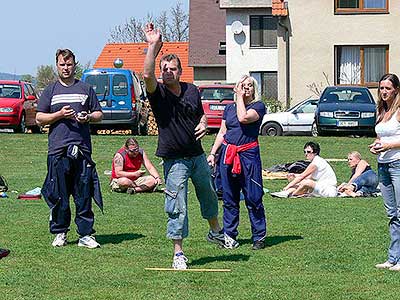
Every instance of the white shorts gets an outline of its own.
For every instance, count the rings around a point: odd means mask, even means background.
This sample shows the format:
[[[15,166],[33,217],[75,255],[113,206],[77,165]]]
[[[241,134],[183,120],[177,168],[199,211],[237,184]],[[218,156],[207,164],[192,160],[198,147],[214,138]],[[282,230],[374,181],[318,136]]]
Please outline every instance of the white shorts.
[[[320,197],[336,197],[337,195],[337,188],[336,186],[326,182],[316,182],[315,187],[312,193],[313,196]]]

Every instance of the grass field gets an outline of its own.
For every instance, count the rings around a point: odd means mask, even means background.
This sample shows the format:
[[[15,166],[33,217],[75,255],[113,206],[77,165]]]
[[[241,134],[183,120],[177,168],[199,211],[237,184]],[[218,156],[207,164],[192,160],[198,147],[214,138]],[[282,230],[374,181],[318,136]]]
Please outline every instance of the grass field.
[[[135,195],[111,193],[108,188],[108,178],[103,171],[109,170],[113,154],[123,143],[127,136],[93,136],[94,159],[100,175],[105,206],[104,215],[95,207],[97,238],[103,248],[93,250],[78,248],[75,223],[71,227],[68,246],[55,249],[51,246],[52,237],[48,232],[49,209],[43,201],[29,201],[17,200],[15,191],[24,192],[42,185],[46,172],[47,135],[4,134],[0,135],[0,173],[6,177],[10,187],[9,198],[0,199],[0,246],[11,249],[11,254],[0,261],[0,299],[240,299],[397,299],[400,274],[375,269],[374,264],[385,261],[388,242],[387,223],[381,198],[350,199],[346,198],[320,199],[277,199],[265,194],[264,201],[268,222],[267,248],[260,251],[251,251],[250,228],[246,209],[242,204],[239,241],[241,246],[234,250],[224,250],[206,242],[207,222],[201,219],[198,204],[191,185],[189,196],[190,236],[185,242],[185,252],[189,259],[191,268],[205,268],[232,269],[230,273],[169,272],[147,271],[145,267],[170,267],[172,256],[172,243],[165,238],[166,218],[163,208],[163,195],[159,193]],[[260,137],[264,168],[277,164],[303,159],[303,144],[312,137]],[[367,145],[373,140],[364,138],[322,137],[313,139],[321,143],[321,156],[328,158],[345,158],[350,150],[358,150],[376,168],[376,159],[368,153]],[[159,159],[154,156],[157,137],[139,137],[139,141],[160,171]],[[346,181],[350,173],[345,161],[332,162],[339,182]],[[282,179],[263,182],[270,191],[277,191],[286,184]],[[204,148],[208,150],[213,140],[211,135],[202,140]]]

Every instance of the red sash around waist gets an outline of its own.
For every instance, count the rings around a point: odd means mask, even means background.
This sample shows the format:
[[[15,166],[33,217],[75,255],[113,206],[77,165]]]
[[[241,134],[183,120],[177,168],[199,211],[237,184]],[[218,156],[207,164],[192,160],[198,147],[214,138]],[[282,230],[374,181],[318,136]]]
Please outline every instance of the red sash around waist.
[[[241,168],[240,157],[238,153],[244,151],[257,147],[259,145],[258,140],[257,140],[253,142],[238,146],[231,144],[229,144],[224,140],[223,144],[226,145],[226,150],[224,160],[224,164],[231,165],[233,164],[232,173],[235,174],[240,174],[241,172]]]

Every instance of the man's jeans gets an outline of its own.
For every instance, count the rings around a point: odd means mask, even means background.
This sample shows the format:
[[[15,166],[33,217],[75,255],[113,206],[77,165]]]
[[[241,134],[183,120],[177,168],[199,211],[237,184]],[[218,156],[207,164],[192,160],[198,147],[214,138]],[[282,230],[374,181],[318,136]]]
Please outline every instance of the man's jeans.
[[[388,251],[388,261],[392,263],[397,263],[400,259],[400,160],[389,163],[378,163],[379,186],[384,200],[384,204],[389,221],[389,231],[391,239]]]
[[[203,218],[208,220],[218,216],[218,203],[217,196],[213,188],[211,180],[211,171],[204,154],[193,157],[187,157],[176,159],[164,159],[164,175],[166,187],[165,196],[165,211],[168,215],[167,234],[167,238],[174,239],[182,239],[188,237],[188,221],[187,206],[188,180],[190,177],[195,188],[195,192],[200,204],[201,214]]]

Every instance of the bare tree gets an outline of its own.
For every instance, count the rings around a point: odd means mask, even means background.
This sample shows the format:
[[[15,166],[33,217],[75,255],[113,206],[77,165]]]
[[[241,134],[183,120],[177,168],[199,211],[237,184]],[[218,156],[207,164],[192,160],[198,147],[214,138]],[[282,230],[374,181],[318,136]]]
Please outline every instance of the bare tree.
[[[306,87],[310,89],[310,90],[315,96],[320,97],[325,87],[331,85],[329,81],[328,75],[324,72],[323,71],[323,75],[325,79],[325,85],[323,82],[317,83],[314,82],[310,84],[306,85]]]
[[[167,12],[163,11],[155,19],[149,12],[146,17],[147,18],[139,19],[132,17],[124,24],[115,26],[111,31],[108,41],[112,43],[144,42],[145,38],[143,30],[145,24],[150,22],[155,23],[156,27],[158,27],[162,33],[164,41],[188,41],[188,14],[183,9],[182,3],[178,0],[175,6],[170,9],[170,19],[168,16]]]
[[[171,41],[170,35],[171,36],[169,27],[169,23],[167,13],[167,11],[162,11],[155,21],[156,25],[156,27],[160,29],[162,35],[163,41],[169,42],[170,41]]]
[[[171,9],[172,20],[169,26],[171,34],[171,40],[178,41],[187,41],[188,39],[189,23],[188,19],[188,15],[182,8],[182,2],[178,1]]]

